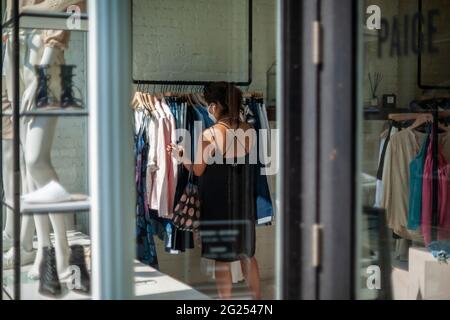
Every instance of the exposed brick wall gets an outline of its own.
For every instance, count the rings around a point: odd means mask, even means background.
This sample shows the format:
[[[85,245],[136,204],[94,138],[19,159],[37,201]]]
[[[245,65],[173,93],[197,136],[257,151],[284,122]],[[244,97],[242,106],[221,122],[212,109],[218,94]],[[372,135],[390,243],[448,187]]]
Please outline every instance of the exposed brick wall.
[[[197,0],[193,1],[175,0],[134,0],[134,58],[133,62],[135,78],[140,79],[167,80],[212,80],[235,81],[247,80],[248,53],[247,36],[247,1],[241,0]],[[275,60],[275,0],[254,0],[254,13],[253,43],[254,81],[251,88],[266,92],[266,72]]]

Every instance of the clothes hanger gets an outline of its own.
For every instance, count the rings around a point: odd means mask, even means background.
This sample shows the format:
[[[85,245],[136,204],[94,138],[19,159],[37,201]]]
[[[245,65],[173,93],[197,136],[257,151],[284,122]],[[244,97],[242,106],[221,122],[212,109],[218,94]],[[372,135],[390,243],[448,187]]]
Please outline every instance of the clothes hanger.
[[[208,107],[208,104],[204,98],[203,94],[202,93],[198,93],[197,96],[198,99],[200,104],[201,105],[206,108]]]
[[[146,109],[151,113],[154,109],[154,108],[151,102],[151,97],[152,97],[150,93],[146,92],[143,96],[144,97],[143,99],[145,103]]]
[[[192,100],[195,104],[196,106],[201,105],[201,104],[198,99],[198,94],[196,92],[197,88],[194,88],[193,92],[190,95]]]
[[[138,82],[136,90],[132,99],[131,104],[132,109],[137,110],[139,107],[140,106],[139,93],[141,90],[141,84],[142,83]]]
[[[450,131],[450,127],[447,125],[447,122],[446,119],[443,119],[446,123],[443,123],[439,122],[438,124],[438,128],[445,132],[449,132]]]
[[[432,123],[433,121],[433,116],[430,114],[421,114],[417,116],[416,121],[408,128],[412,130],[416,129],[426,123]]]
[[[139,91],[135,93],[136,104],[136,108],[139,109],[146,109],[146,105],[144,97],[142,92]]]
[[[131,107],[134,111],[135,110],[139,107],[139,102],[137,97],[138,93],[136,91],[132,99],[131,103]]]

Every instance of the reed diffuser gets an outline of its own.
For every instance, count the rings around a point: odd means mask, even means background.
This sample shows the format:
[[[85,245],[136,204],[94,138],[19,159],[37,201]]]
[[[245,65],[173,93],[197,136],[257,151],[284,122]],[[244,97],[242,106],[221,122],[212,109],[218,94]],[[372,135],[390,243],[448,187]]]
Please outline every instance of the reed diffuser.
[[[371,106],[374,107],[378,107],[379,105],[379,101],[377,93],[378,89],[383,78],[382,74],[378,72],[376,72],[372,74],[370,73],[368,74],[371,88],[372,97],[371,102]]]

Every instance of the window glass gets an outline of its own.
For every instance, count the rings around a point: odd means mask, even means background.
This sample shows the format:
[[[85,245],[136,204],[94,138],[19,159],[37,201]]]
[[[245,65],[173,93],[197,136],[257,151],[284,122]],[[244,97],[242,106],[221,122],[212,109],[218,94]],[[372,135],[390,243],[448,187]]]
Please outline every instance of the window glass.
[[[450,9],[448,1],[427,1],[399,0],[395,1],[366,1],[361,9],[362,35],[360,46],[363,64],[359,72],[362,92],[359,104],[363,110],[360,141],[360,209],[358,219],[357,266],[359,271],[357,279],[359,297],[365,299],[450,299],[450,293],[447,284],[450,274],[448,263],[450,208],[447,204],[448,200],[449,183],[447,171],[450,158],[450,146],[448,142],[448,93],[450,74],[447,61],[450,55],[450,28],[447,22]]]

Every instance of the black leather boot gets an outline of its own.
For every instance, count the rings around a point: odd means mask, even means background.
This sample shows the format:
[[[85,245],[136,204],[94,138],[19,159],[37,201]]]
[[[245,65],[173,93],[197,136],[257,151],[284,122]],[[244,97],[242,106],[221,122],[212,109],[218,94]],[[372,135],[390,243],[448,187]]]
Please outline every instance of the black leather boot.
[[[57,296],[61,294],[61,286],[58,275],[57,270],[56,263],[55,250],[52,246],[51,248],[45,247],[43,250],[43,259],[40,265],[40,276],[39,293],[43,295],[52,296]]]
[[[50,65],[36,65],[35,67],[37,78],[38,83],[35,100],[36,108],[40,109],[45,108],[56,108],[57,104],[55,100],[52,96],[49,89],[50,76],[49,71]]]
[[[72,245],[71,248],[71,254],[69,262],[70,266],[77,266],[80,272],[79,284],[75,278],[75,286],[73,290],[79,292],[87,294],[91,293],[90,292],[90,276],[86,264],[85,259],[84,248],[80,245]]]
[[[73,80],[74,74],[73,70],[77,67],[73,65],[61,65],[61,88],[62,90],[60,102],[62,108],[82,108],[82,101],[74,97],[74,87]]]

